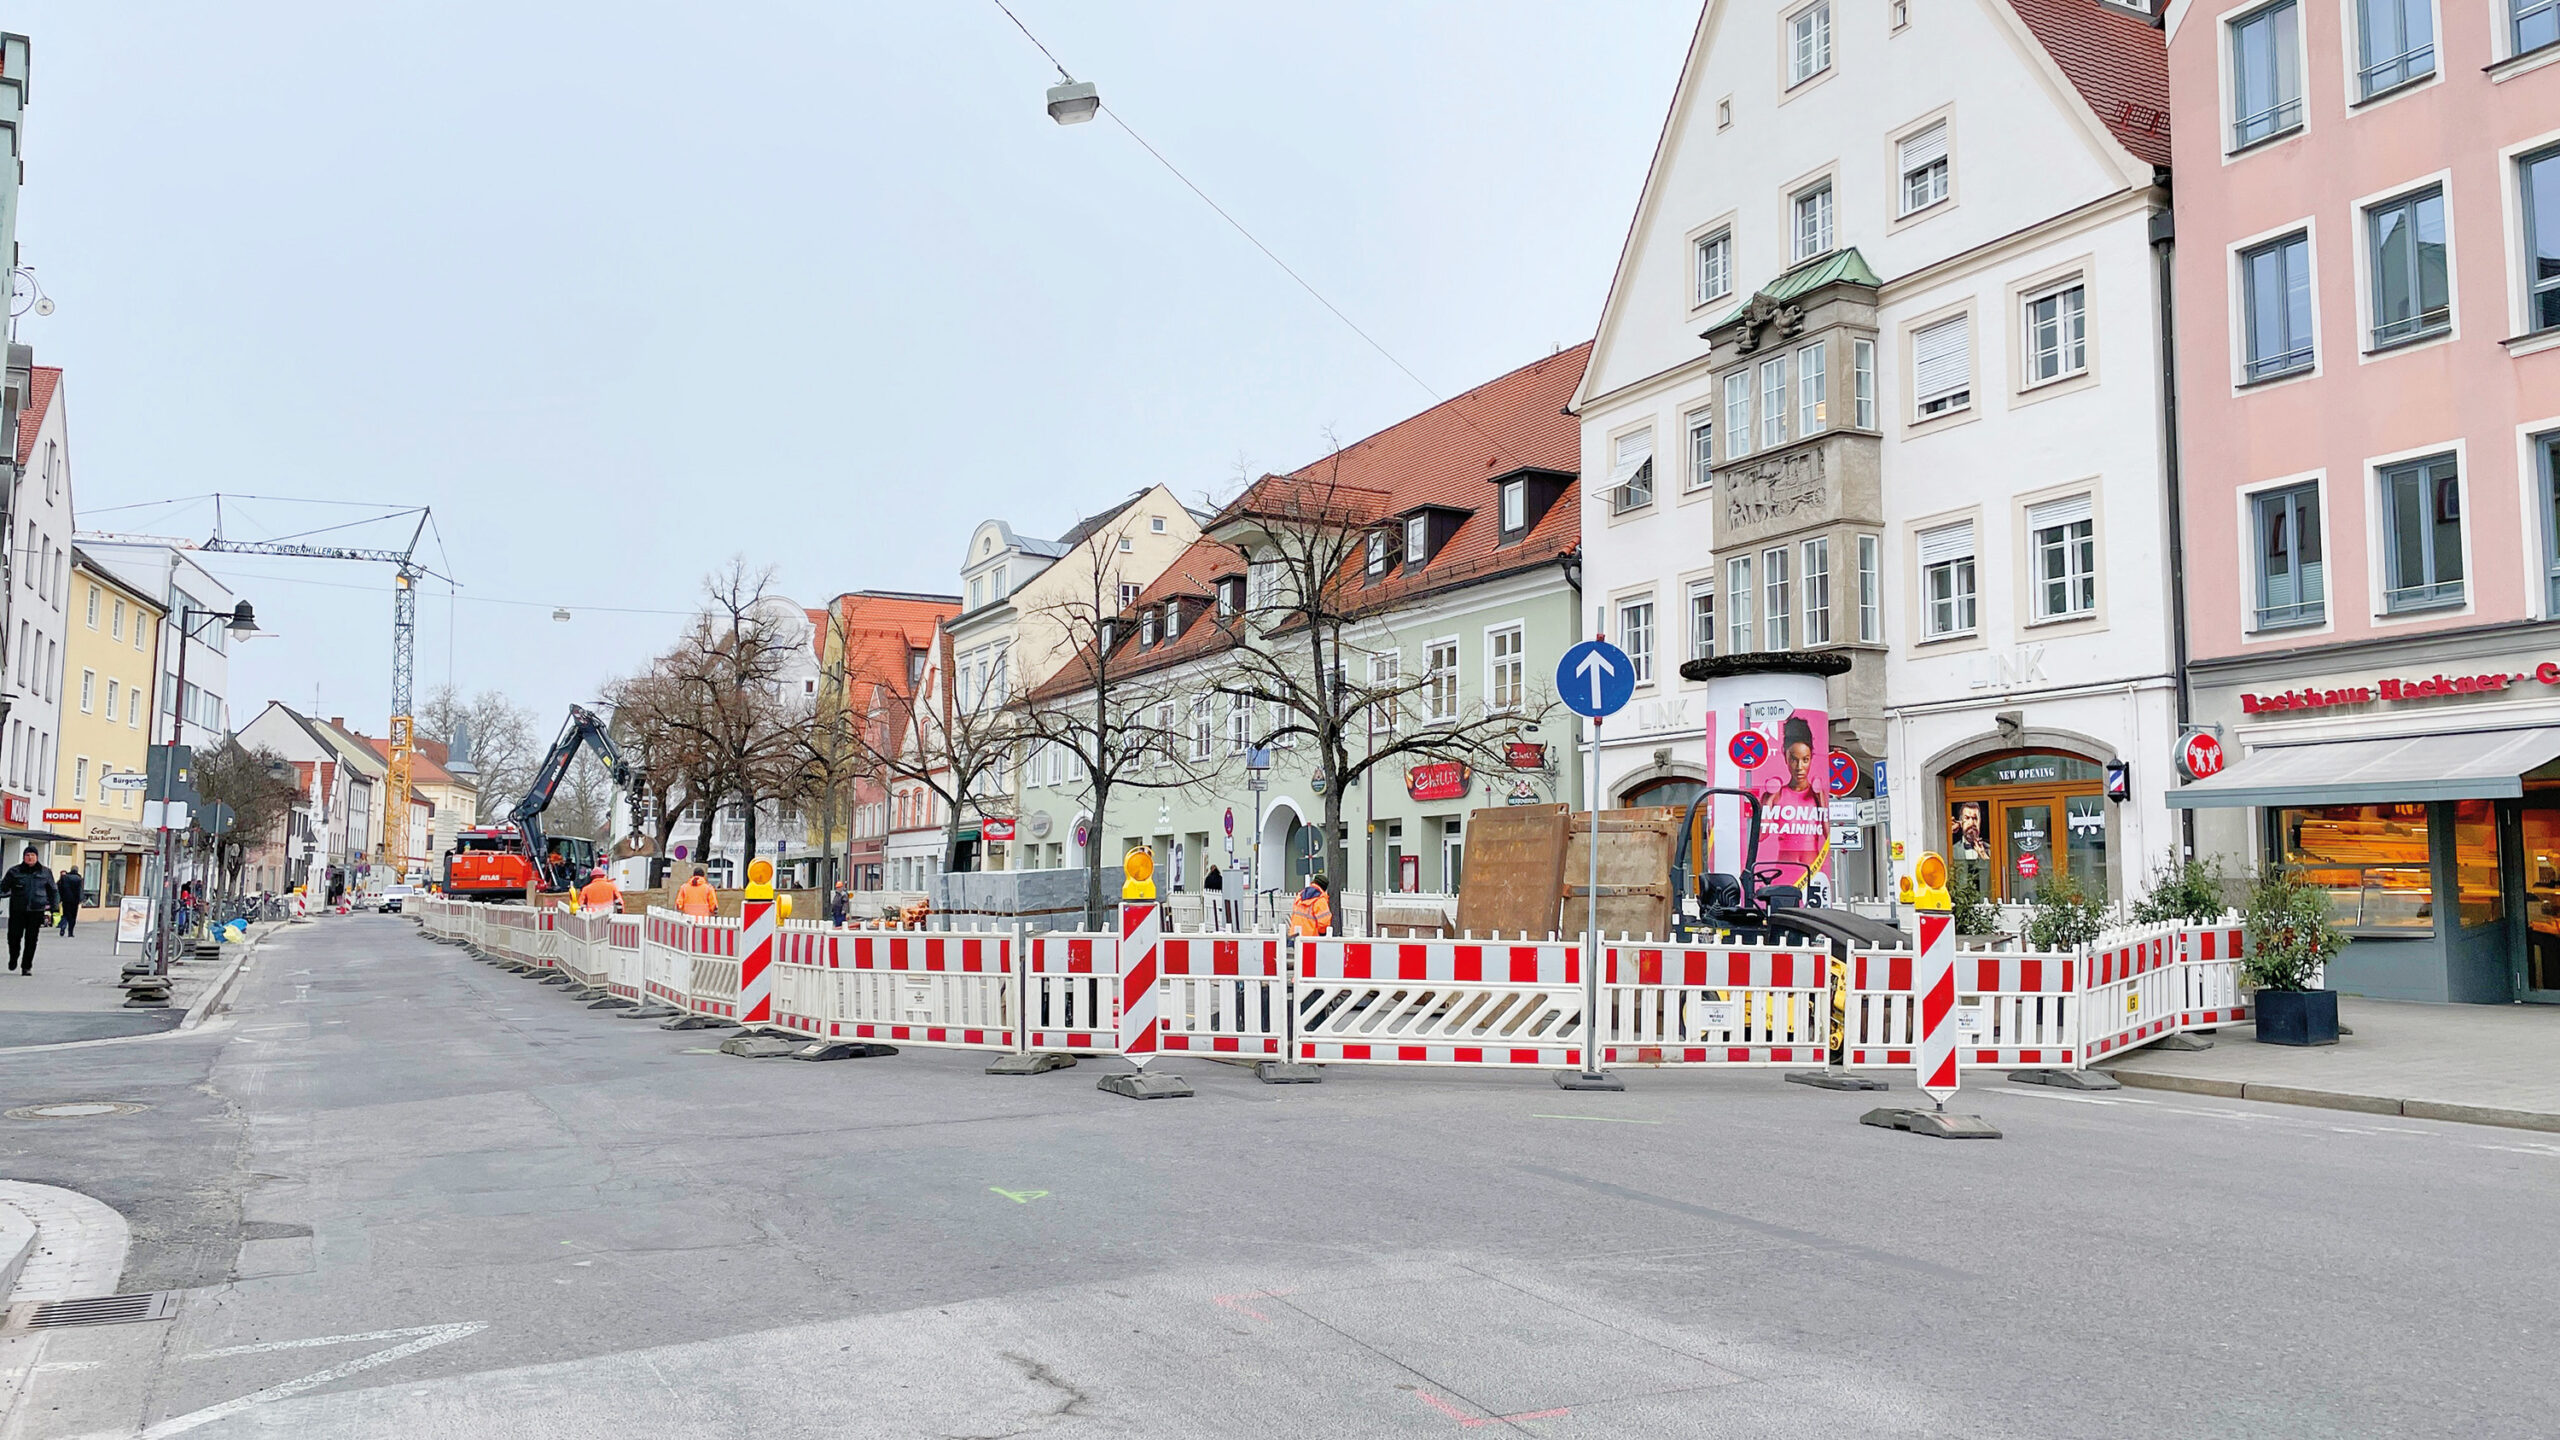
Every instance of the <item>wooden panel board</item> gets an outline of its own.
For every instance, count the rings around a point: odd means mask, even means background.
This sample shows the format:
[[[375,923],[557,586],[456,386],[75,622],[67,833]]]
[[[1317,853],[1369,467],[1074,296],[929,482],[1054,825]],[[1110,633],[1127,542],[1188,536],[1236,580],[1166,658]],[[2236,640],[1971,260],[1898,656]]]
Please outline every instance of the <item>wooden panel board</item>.
[[[1465,848],[1455,926],[1460,934],[1528,934],[1541,937],[1556,931],[1566,856],[1569,809],[1563,804],[1483,808],[1470,813],[1464,832]]]
[[[1672,915],[1670,869],[1680,821],[1680,810],[1672,807],[1643,807],[1599,812],[1598,926],[1603,936],[1667,937]],[[1591,815],[1587,812],[1574,812],[1566,855],[1561,930],[1568,938],[1581,938],[1588,923],[1591,865]]]

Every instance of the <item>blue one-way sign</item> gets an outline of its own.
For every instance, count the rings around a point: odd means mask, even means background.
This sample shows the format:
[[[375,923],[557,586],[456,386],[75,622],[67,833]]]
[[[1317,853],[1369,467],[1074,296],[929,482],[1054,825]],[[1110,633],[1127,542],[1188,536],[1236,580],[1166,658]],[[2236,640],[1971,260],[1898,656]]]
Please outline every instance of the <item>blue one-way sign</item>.
[[[1556,690],[1569,708],[1584,716],[1597,718],[1616,712],[1629,702],[1635,682],[1631,659],[1623,650],[1600,639],[1578,643],[1564,653],[1556,674]]]

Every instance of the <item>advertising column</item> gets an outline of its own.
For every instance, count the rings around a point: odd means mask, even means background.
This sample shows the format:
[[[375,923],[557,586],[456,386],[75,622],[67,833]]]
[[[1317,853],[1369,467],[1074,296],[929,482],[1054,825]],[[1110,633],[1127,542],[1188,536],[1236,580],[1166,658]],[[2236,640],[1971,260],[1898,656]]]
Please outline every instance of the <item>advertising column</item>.
[[[1820,904],[1832,893],[1830,728],[1828,710],[1828,678],[1848,668],[1848,657],[1821,653],[1764,652],[1693,661],[1682,667],[1683,678],[1706,681],[1705,762],[1712,788],[1744,791],[1757,798],[1759,841],[1755,867],[1766,883],[1805,890],[1808,901]],[[1740,797],[1723,793],[1710,802],[1706,841],[1707,871],[1740,876],[1748,864],[1749,820]]]

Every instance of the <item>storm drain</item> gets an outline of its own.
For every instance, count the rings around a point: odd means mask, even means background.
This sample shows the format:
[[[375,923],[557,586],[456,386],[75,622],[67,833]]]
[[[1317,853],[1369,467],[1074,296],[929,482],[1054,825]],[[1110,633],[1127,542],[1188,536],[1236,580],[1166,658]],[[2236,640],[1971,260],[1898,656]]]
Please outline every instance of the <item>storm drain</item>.
[[[9,1309],[4,1329],[14,1331],[141,1322],[169,1318],[177,1308],[178,1292],[161,1291],[20,1304]]]

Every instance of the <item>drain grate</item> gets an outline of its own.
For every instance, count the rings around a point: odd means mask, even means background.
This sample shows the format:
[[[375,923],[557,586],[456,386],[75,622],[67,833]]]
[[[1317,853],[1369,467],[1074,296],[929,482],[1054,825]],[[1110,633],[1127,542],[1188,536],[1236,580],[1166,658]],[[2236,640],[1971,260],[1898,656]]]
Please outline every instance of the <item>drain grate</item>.
[[[31,1303],[14,1306],[8,1314],[7,1330],[22,1330],[130,1323],[163,1319],[175,1314],[178,1292],[163,1291]]]

